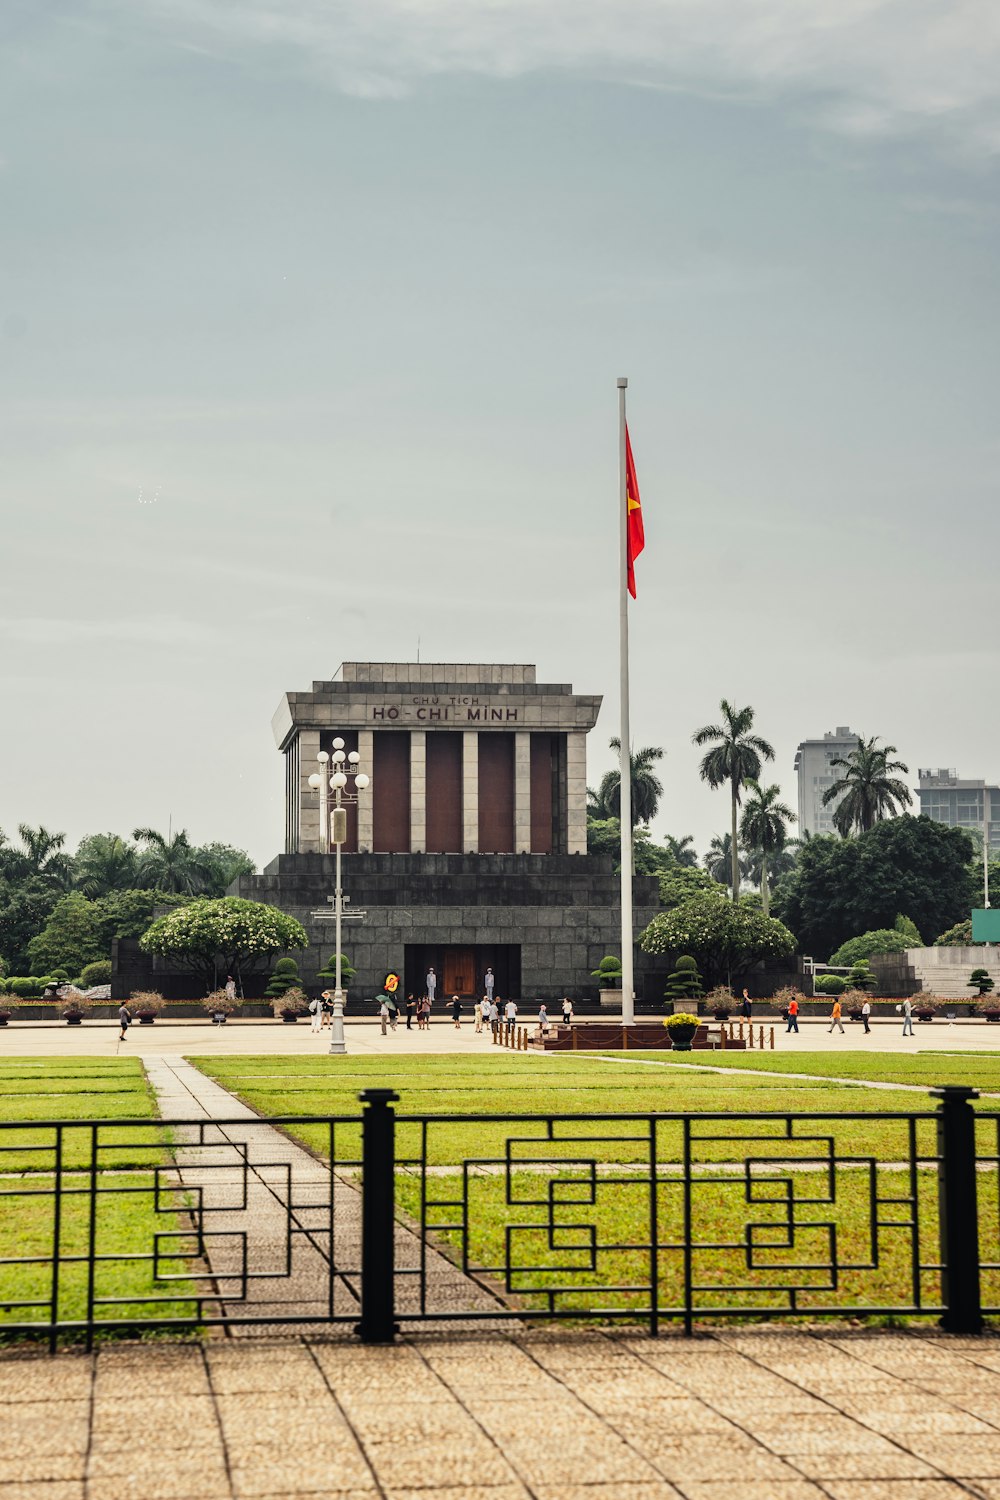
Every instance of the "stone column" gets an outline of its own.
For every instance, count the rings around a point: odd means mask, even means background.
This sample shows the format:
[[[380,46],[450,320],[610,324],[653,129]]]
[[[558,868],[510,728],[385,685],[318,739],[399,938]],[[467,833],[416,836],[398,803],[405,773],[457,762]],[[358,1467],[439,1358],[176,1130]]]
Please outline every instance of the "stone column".
[[[373,731],[361,729],[358,734],[358,750],[362,769],[372,780],[372,784],[360,794],[358,809],[358,852],[371,852],[373,844],[373,816],[374,798],[378,790],[374,780],[373,763]]]
[[[426,853],[426,731],[411,731],[410,738],[410,849],[412,853]]]
[[[479,851],[479,782],[478,731],[464,731],[463,736],[463,768],[462,791],[463,829],[463,853]]]
[[[586,733],[569,732],[566,737],[567,750],[566,809],[567,853],[587,853],[586,809]]]
[[[514,853],[531,853],[531,737],[528,731],[516,731],[514,751]]]
[[[316,757],[320,748],[320,730],[301,730],[299,736],[300,757],[299,766],[299,852],[310,853],[321,852],[319,847],[320,829],[319,806],[319,792],[311,788],[308,783],[309,776],[319,771],[320,767]]]

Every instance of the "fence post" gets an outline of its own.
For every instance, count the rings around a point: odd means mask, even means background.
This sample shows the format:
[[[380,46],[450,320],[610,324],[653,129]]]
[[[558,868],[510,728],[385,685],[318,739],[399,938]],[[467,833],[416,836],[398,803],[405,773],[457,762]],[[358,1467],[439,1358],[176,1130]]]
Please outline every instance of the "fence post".
[[[400,1096],[392,1089],[368,1088],[358,1095],[365,1107],[362,1116],[362,1157],[361,1318],[356,1330],[362,1342],[372,1344],[391,1344],[398,1330],[394,1311],[395,1229],[394,1206],[395,1116],[392,1104]]]
[[[942,1298],[945,1309],[940,1325],[948,1332],[962,1334],[982,1332],[976,1164],[975,1115],[971,1101],[979,1097],[977,1090],[963,1086],[944,1086],[930,1091],[938,1099],[937,1140],[939,1159],[938,1191]]]

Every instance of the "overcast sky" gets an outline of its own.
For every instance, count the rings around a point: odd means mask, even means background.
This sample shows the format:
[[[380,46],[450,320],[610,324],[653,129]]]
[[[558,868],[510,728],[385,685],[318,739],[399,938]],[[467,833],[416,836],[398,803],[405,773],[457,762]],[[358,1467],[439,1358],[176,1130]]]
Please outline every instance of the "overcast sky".
[[[268,723],[282,693],[331,675],[343,658],[424,660],[537,661],[540,677],[606,695],[589,754],[592,785],[606,768],[617,716],[617,375],[625,375],[647,538],[632,615],[633,738],[666,747],[660,832],[694,833],[699,850],[728,823],[725,797],[699,785],[691,731],[716,717],[720,696],[754,705],[786,797],[795,806],[794,746],[840,724],[890,739],[907,762],[998,779],[998,201],[1000,10],[983,0],[420,0],[10,0],[0,14],[0,478],[3,515],[0,618],[0,829],[24,820],[81,835],[148,824],[242,845],[263,862],[282,848],[282,769]]]

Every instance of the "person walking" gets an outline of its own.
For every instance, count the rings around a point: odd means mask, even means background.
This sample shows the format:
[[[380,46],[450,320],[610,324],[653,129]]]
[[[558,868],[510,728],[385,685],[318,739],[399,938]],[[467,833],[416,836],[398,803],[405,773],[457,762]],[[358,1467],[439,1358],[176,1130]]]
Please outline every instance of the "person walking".
[[[425,995],[419,1000],[417,1008],[417,1016],[418,1030],[429,1030],[430,1002]]]
[[[413,1018],[416,1013],[416,1001],[413,993],[408,993],[406,1001],[406,1030],[412,1030],[412,1022]]]
[[[752,1015],[752,1003],[747,988],[744,987],[742,991],[741,1008],[741,1013],[746,1019],[750,1019]]]
[[[518,1008],[513,998],[509,998],[504,1007],[504,1019],[508,1034],[512,1033],[515,1028],[518,1012]]]
[[[127,1005],[123,1000],[119,1008],[119,1012],[120,1032],[119,1041],[124,1041],[127,1037],[127,1031],[132,1022],[132,1017]]]
[[[538,1020],[539,1030],[542,1037],[548,1036],[549,1030],[549,1021],[546,1004],[542,1002],[539,1007]]]
[[[835,1026],[839,1027],[841,1033],[844,1034],[844,1027],[842,1021],[842,1012],[839,998],[835,998],[833,1004],[831,1012],[831,1023],[829,1027],[829,1032],[832,1033]]]
[[[394,994],[386,992],[386,1003],[389,1014],[389,1023],[392,1031],[395,1031],[398,1018],[399,1006]]]
[[[569,997],[565,997],[562,1002],[562,1014],[564,1024],[568,1025],[572,1024],[574,1018],[574,1014],[572,1001]]]
[[[427,996],[433,1005],[436,993],[437,976],[434,967],[429,967],[425,977],[425,989]]]
[[[488,1014],[488,997],[484,996],[482,1000],[477,999],[474,1009],[474,1014],[475,1030],[476,1034],[480,1034],[482,1030],[484,1011]]]
[[[489,1006],[489,1019],[492,1033],[495,1037],[498,1032],[500,1024],[500,1012],[496,998],[494,997]]]
[[[492,1000],[495,987],[495,979],[494,972],[491,967],[487,967],[484,977],[484,989],[488,1000]]]
[[[451,1002],[451,1006],[454,1029],[461,1029],[461,1002],[458,994],[453,994]]]
[[[390,1016],[387,1000],[387,996],[382,996],[378,1013],[381,1025],[381,1033],[384,1037],[387,1033],[387,1029]]]
[[[798,1000],[793,996],[789,1001],[786,1014],[787,1019],[786,1034],[794,1031],[797,1035],[799,1032],[798,1017],[799,1009]]]
[[[912,1004],[910,998],[906,997],[902,1002],[903,1024],[903,1035],[914,1036],[912,1016]]]
[[[309,1000],[308,1009],[311,1019],[311,1024],[310,1029],[312,1034],[317,1034],[321,1031],[323,1011],[323,998],[318,995]]]
[[[861,1009],[861,1016],[863,1023],[865,1035],[870,1034],[870,1024],[871,1006],[869,1000],[865,999]]]

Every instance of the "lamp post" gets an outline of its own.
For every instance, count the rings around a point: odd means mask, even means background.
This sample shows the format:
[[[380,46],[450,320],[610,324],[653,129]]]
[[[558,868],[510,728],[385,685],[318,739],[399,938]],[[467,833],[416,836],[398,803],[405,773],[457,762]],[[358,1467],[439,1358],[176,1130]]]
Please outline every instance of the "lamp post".
[[[344,898],[342,884],[342,848],[347,832],[347,806],[358,803],[358,794],[370,785],[370,779],[360,768],[360,756],[356,750],[345,754],[343,738],[336,737],[333,742],[333,756],[324,751],[319,752],[320,771],[309,776],[309,785],[320,794],[320,852],[326,854],[332,841],[336,856],[335,911],[336,976],[329,1053],[342,1054],[346,1052],[343,1019],[343,1005],[341,943]],[[333,766],[332,775],[327,774],[329,764]],[[329,807],[331,791],[333,795],[333,807]],[[351,777],[354,783],[353,790],[349,790]]]

